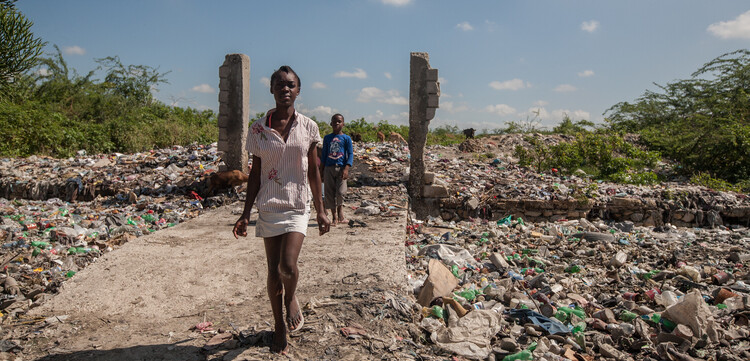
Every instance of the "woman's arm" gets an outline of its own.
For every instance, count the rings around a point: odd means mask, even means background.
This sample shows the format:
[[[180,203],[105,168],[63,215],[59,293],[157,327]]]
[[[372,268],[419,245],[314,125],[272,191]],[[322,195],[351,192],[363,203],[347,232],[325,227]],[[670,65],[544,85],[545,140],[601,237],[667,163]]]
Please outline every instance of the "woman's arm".
[[[321,180],[318,167],[316,166],[318,157],[317,154],[317,143],[313,143],[308,151],[308,180],[313,197],[313,203],[316,210],[316,219],[319,226],[319,231],[321,235],[329,231],[330,227],[330,222],[327,217],[323,206]]]
[[[233,231],[235,238],[239,236],[245,237],[247,234],[247,227],[252,208],[259,191],[261,178],[260,179],[261,169],[261,159],[253,154],[251,168],[249,173],[247,190],[246,193],[246,199],[244,209],[242,214],[235,224]]]

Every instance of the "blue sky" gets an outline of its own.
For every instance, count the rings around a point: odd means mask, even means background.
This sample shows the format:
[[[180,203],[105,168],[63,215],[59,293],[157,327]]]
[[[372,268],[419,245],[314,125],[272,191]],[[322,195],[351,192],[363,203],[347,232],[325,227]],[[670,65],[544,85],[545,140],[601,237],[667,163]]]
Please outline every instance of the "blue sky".
[[[160,85],[155,97],[168,104],[218,110],[218,69],[227,53],[246,53],[251,59],[251,109],[253,114],[273,107],[267,79],[280,65],[290,65],[300,75],[302,86],[296,109],[326,122],[334,112],[342,113],[348,121],[364,117],[369,123],[384,119],[393,124],[408,124],[409,52],[429,52],[431,67],[439,69],[442,97],[431,127],[447,125],[489,130],[502,127],[509,121],[523,122],[537,118],[541,126],[553,127],[566,114],[575,120],[603,121],[603,112],[620,101],[632,101],[654,86],[686,78],[703,64],[724,53],[750,47],[750,2],[743,0],[703,1],[695,0],[559,1],[419,0],[260,1],[134,0],[20,0],[15,6],[35,23],[31,31],[48,43],[47,53],[60,46],[69,65],[83,75],[96,67],[95,59],[118,55],[124,64],[147,65],[166,73],[169,84]]]

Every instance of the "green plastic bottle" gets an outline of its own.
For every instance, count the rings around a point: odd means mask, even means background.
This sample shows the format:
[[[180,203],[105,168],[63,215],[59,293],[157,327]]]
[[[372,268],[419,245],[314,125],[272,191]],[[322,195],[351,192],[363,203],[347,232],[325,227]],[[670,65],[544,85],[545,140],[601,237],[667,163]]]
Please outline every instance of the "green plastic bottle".
[[[625,310],[620,315],[620,319],[624,321],[629,322],[638,317],[638,315],[632,312]]]
[[[459,270],[458,266],[454,264],[454,265],[451,266],[451,272],[454,276],[458,278],[459,276]]]
[[[441,307],[436,305],[431,308],[431,313],[434,317],[439,318],[443,318],[444,316],[444,309]]]
[[[568,314],[564,312],[560,309],[558,309],[554,316],[556,319],[563,323],[566,323],[568,319]]]
[[[670,320],[665,318],[661,318],[661,323],[667,330],[671,332],[677,325],[677,324]]]
[[[531,352],[532,351],[524,350],[523,351],[513,354],[504,357],[503,360],[504,361],[527,360],[533,360],[533,356]]]

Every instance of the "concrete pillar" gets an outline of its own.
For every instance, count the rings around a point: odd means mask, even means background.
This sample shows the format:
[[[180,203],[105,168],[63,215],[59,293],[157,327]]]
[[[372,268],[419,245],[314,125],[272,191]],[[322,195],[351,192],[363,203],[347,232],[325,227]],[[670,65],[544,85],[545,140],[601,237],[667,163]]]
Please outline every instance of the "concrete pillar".
[[[250,79],[250,58],[244,54],[227,54],[223,64],[219,69],[219,114],[218,118],[219,134],[218,149],[225,164],[224,170],[240,170],[244,173],[248,173],[248,155],[246,151],[246,145],[250,116],[249,101]]]
[[[424,178],[425,168],[423,158],[430,119],[434,118],[436,108],[438,108],[440,92],[437,69],[430,68],[428,53],[420,52],[412,52],[410,62],[409,119],[410,126],[408,143],[410,151],[410,167],[408,187],[412,209],[418,219],[425,219],[430,212],[430,206],[424,196]]]

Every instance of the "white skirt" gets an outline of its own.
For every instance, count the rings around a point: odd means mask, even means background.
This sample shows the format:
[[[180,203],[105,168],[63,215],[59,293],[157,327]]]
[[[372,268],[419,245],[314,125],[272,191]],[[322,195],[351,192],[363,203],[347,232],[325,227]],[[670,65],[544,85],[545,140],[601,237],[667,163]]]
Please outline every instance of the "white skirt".
[[[255,233],[256,237],[261,237],[265,238],[272,237],[291,232],[299,232],[306,236],[310,215],[310,206],[301,211],[294,210],[279,213],[277,212],[258,212],[258,217],[255,228]]]

